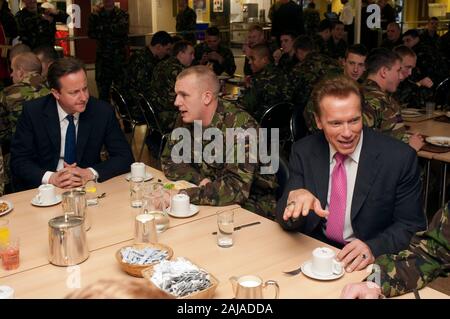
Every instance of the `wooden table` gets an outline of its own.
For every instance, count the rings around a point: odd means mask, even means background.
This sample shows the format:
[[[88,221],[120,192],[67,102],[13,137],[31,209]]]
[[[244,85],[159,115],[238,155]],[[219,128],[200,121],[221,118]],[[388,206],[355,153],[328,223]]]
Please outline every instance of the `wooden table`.
[[[362,281],[368,274],[367,270],[346,274],[337,280],[325,282],[311,279],[302,274],[295,276],[284,275],[282,271],[296,268],[311,257],[311,252],[314,248],[328,245],[302,234],[283,231],[277,223],[233,205],[227,208],[236,208],[235,225],[241,225],[260,220],[259,225],[248,227],[235,232],[234,239],[234,246],[230,248],[219,248],[216,243],[216,236],[211,233],[216,230],[216,212],[225,208],[201,206],[198,214],[189,218],[180,219],[170,218],[170,228],[159,235],[159,242],[169,245],[174,250],[174,257],[182,256],[186,257],[211,273],[220,281],[214,298],[233,298],[233,291],[228,277],[249,274],[259,275],[265,280],[276,280],[280,286],[280,298],[338,298],[343,287],[348,283]],[[13,287],[17,298],[62,298],[75,289],[82,288],[100,279],[113,279],[124,280],[131,277],[122,272],[114,256],[117,250],[132,243],[133,222],[135,213],[129,206],[128,185],[123,175],[100,184],[100,192],[106,192],[107,196],[92,211],[92,226],[88,234],[88,242],[90,250],[90,257],[80,265],[69,267],[58,267],[48,263],[47,256],[48,243],[47,234],[47,223],[49,219],[61,213],[61,207],[39,208],[31,206],[29,202],[35,191],[29,191],[7,196],[15,205],[13,212],[3,218],[8,218],[13,226],[12,232],[16,232],[22,238],[20,267],[14,271],[0,270],[0,285],[7,285]],[[162,180],[161,172],[150,170]],[[267,291],[268,297],[272,296],[272,291]]]
[[[441,184],[441,207],[445,206],[446,190],[447,168],[448,163],[450,163],[450,152],[442,153],[435,153],[424,151],[419,151],[417,155],[426,159],[427,159],[426,170],[426,181],[425,188],[426,186],[425,195],[426,193],[425,202],[425,211],[427,207],[428,192],[430,171],[430,164],[431,160],[441,161],[443,165]],[[435,121],[431,118],[418,122],[413,122],[411,118],[404,122],[411,127],[410,130],[412,132],[417,132],[423,135],[430,136],[445,136],[450,137],[450,124],[442,122]]]

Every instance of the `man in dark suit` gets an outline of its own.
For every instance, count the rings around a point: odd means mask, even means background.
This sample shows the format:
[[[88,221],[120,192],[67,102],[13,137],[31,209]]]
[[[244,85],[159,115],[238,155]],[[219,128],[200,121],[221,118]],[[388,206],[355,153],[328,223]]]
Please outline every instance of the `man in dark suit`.
[[[377,256],[388,253],[396,253],[406,248],[413,234],[426,228],[426,220],[421,207],[421,185],[416,154],[411,147],[390,137],[362,127],[361,96],[356,82],[344,76],[325,80],[316,86],[312,96],[314,103],[316,124],[323,132],[304,138],[294,144],[290,159],[290,178],[277,207],[277,220],[285,230],[296,230],[343,249],[337,256],[338,260],[342,261],[348,272],[362,269],[374,261]]]
[[[51,94],[23,104],[23,110],[17,124],[16,132],[13,138],[11,148],[11,167],[14,187],[16,191],[38,187],[42,183],[49,183],[61,188],[71,188],[80,186],[89,180],[104,181],[115,176],[127,172],[134,159],[129,146],[119,126],[112,107],[108,104],[89,96],[86,73],[82,62],[74,58],[64,58],[57,61],[50,66],[48,74],[48,80],[51,90]],[[100,155],[103,146],[105,146],[109,156],[108,160],[102,161]]]

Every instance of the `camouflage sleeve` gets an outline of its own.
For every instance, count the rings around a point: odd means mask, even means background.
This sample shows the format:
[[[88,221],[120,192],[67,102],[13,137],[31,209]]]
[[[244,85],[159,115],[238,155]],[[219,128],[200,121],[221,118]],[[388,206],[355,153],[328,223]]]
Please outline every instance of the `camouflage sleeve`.
[[[203,178],[199,172],[199,170],[194,167],[192,163],[175,163],[172,158],[172,151],[175,145],[181,142],[181,138],[177,139],[172,139],[169,133],[167,137],[167,141],[161,156],[161,164],[163,172],[166,177],[171,180],[186,180],[198,185]]]
[[[234,56],[231,50],[227,49],[224,53],[223,59],[224,57],[224,62],[222,63],[223,71],[227,73],[228,75],[233,76],[236,70],[236,66]]]
[[[377,258],[375,262],[376,266],[379,266],[380,276],[380,285],[384,295],[389,297],[399,295],[410,292],[414,289],[420,289],[435,279],[440,276],[449,276],[450,272],[450,236],[449,213],[448,203],[445,208],[436,213],[427,231],[417,233],[412,239],[408,250],[401,251],[398,255],[384,255]]]
[[[314,108],[312,100],[310,98],[307,103],[304,110],[303,114],[306,126],[307,126],[310,132],[314,132],[318,131],[318,128],[315,121],[314,114]]]
[[[245,90],[243,95],[239,100],[239,104],[244,107],[246,111],[252,115],[254,115],[256,111],[258,98],[257,86],[256,82],[253,77],[251,81],[251,83],[250,87]]]
[[[127,37],[129,32],[129,15],[127,12],[121,11],[121,12],[118,18],[112,23],[109,26],[114,37]]]
[[[8,110],[6,106],[6,100],[5,95],[4,91],[0,92],[0,141],[3,146],[10,138],[10,134],[11,126],[9,120],[9,114]]]
[[[233,204],[244,204],[249,197],[251,187],[258,165],[255,156],[250,151],[249,139],[245,137],[245,132],[237,133],[237,137],[234,142],[234,147],[229,149],[226,155],[227,160],[221,168],[219,176],[203,176],[210,178],[211,182],[201,187],[192,188],[186,190],[191,199],[191,203],[202,205],[223,206]],[[235,113],[234,124],[234,128],[241,128],[245,130],[250,127],[257,127],[257,123],[244,112]],[[237,150],[243,146],[246,161],[239,160]],[[233,161],[228,160],[229,156]],[[241,138],[246,138],[244,142]],[[234,152],[232,155],[228,152]]]

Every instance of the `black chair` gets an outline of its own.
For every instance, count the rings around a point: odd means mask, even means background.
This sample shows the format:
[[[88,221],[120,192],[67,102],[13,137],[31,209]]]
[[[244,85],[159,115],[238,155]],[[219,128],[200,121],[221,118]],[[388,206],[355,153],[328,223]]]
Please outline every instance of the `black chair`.
[[[155,112],[152,106],[143,94],[139,93],[138,96],[139,103],[138,104],[141,111],[143,115],[145,122],[147,126],[146,134],[139,154],[139,160],[140,160],[146,140],[152,133],[152,136],[156,136],[158,145],[157,156],[160,157],[164,147],[166,140],[166,136],[161,128]]]
[[[444,109],[449,106],[450,106],[450,77],[449,77],[444,80],[438,85],[437,86],[435,91],[434,100],[436,104],[436,106],[441,105],[443,110]]]
[[[110,91],[111,99],[111,103],[114,107],[116,112],[120,119],[123,123],[127,123],[131,126],[132,130],[131,134],[130,145],[133,145],[136,126],[145,124],[144,122],[134,119],[131,115],[129,106],[117,87],[112,86]]]
[[[268,108],[261,117],[260,124],[262,128],[279,128],[279,141],[280,149],[287,157],[290,152],[290,147],[292,144],[292,137],[291,133],[290,124],[292,116],[293,108],[293,104],[288,102],[280,102]],[[271,137],[271,132],[269,129],[267,137],[269,142]]]
[[[288,162],[281,156],[278,157],[279,161],[279,165],[278,170],[276,173],[277,180],[279,185],[276,191],[276,199],[278,200],[283,194],[285,187],[286,186],[289,179],[289,171]]]
[[[308,135],[309,131],[306,125],[303,115],[303,109],[299,107],[296,107],[292,114],[292,117],[290,123],[290,128],[291,132],[292,142],[294,142]]]

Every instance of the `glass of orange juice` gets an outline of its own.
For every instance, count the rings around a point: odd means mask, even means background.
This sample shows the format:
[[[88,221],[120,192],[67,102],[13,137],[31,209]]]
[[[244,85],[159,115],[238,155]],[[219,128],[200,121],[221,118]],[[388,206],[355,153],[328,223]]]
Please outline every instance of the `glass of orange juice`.
[[[90,180],[85,184],[84,189],[86,193],[86,201],[88,206],[93,206],[98,204],[98,195],[97,197],[98,191],[98,187],[97,183],[93,180]]]
[[[9,228],[9,221],[6,219],[0,219],[0,245],[5,244],[9,242],[10,233]]]

